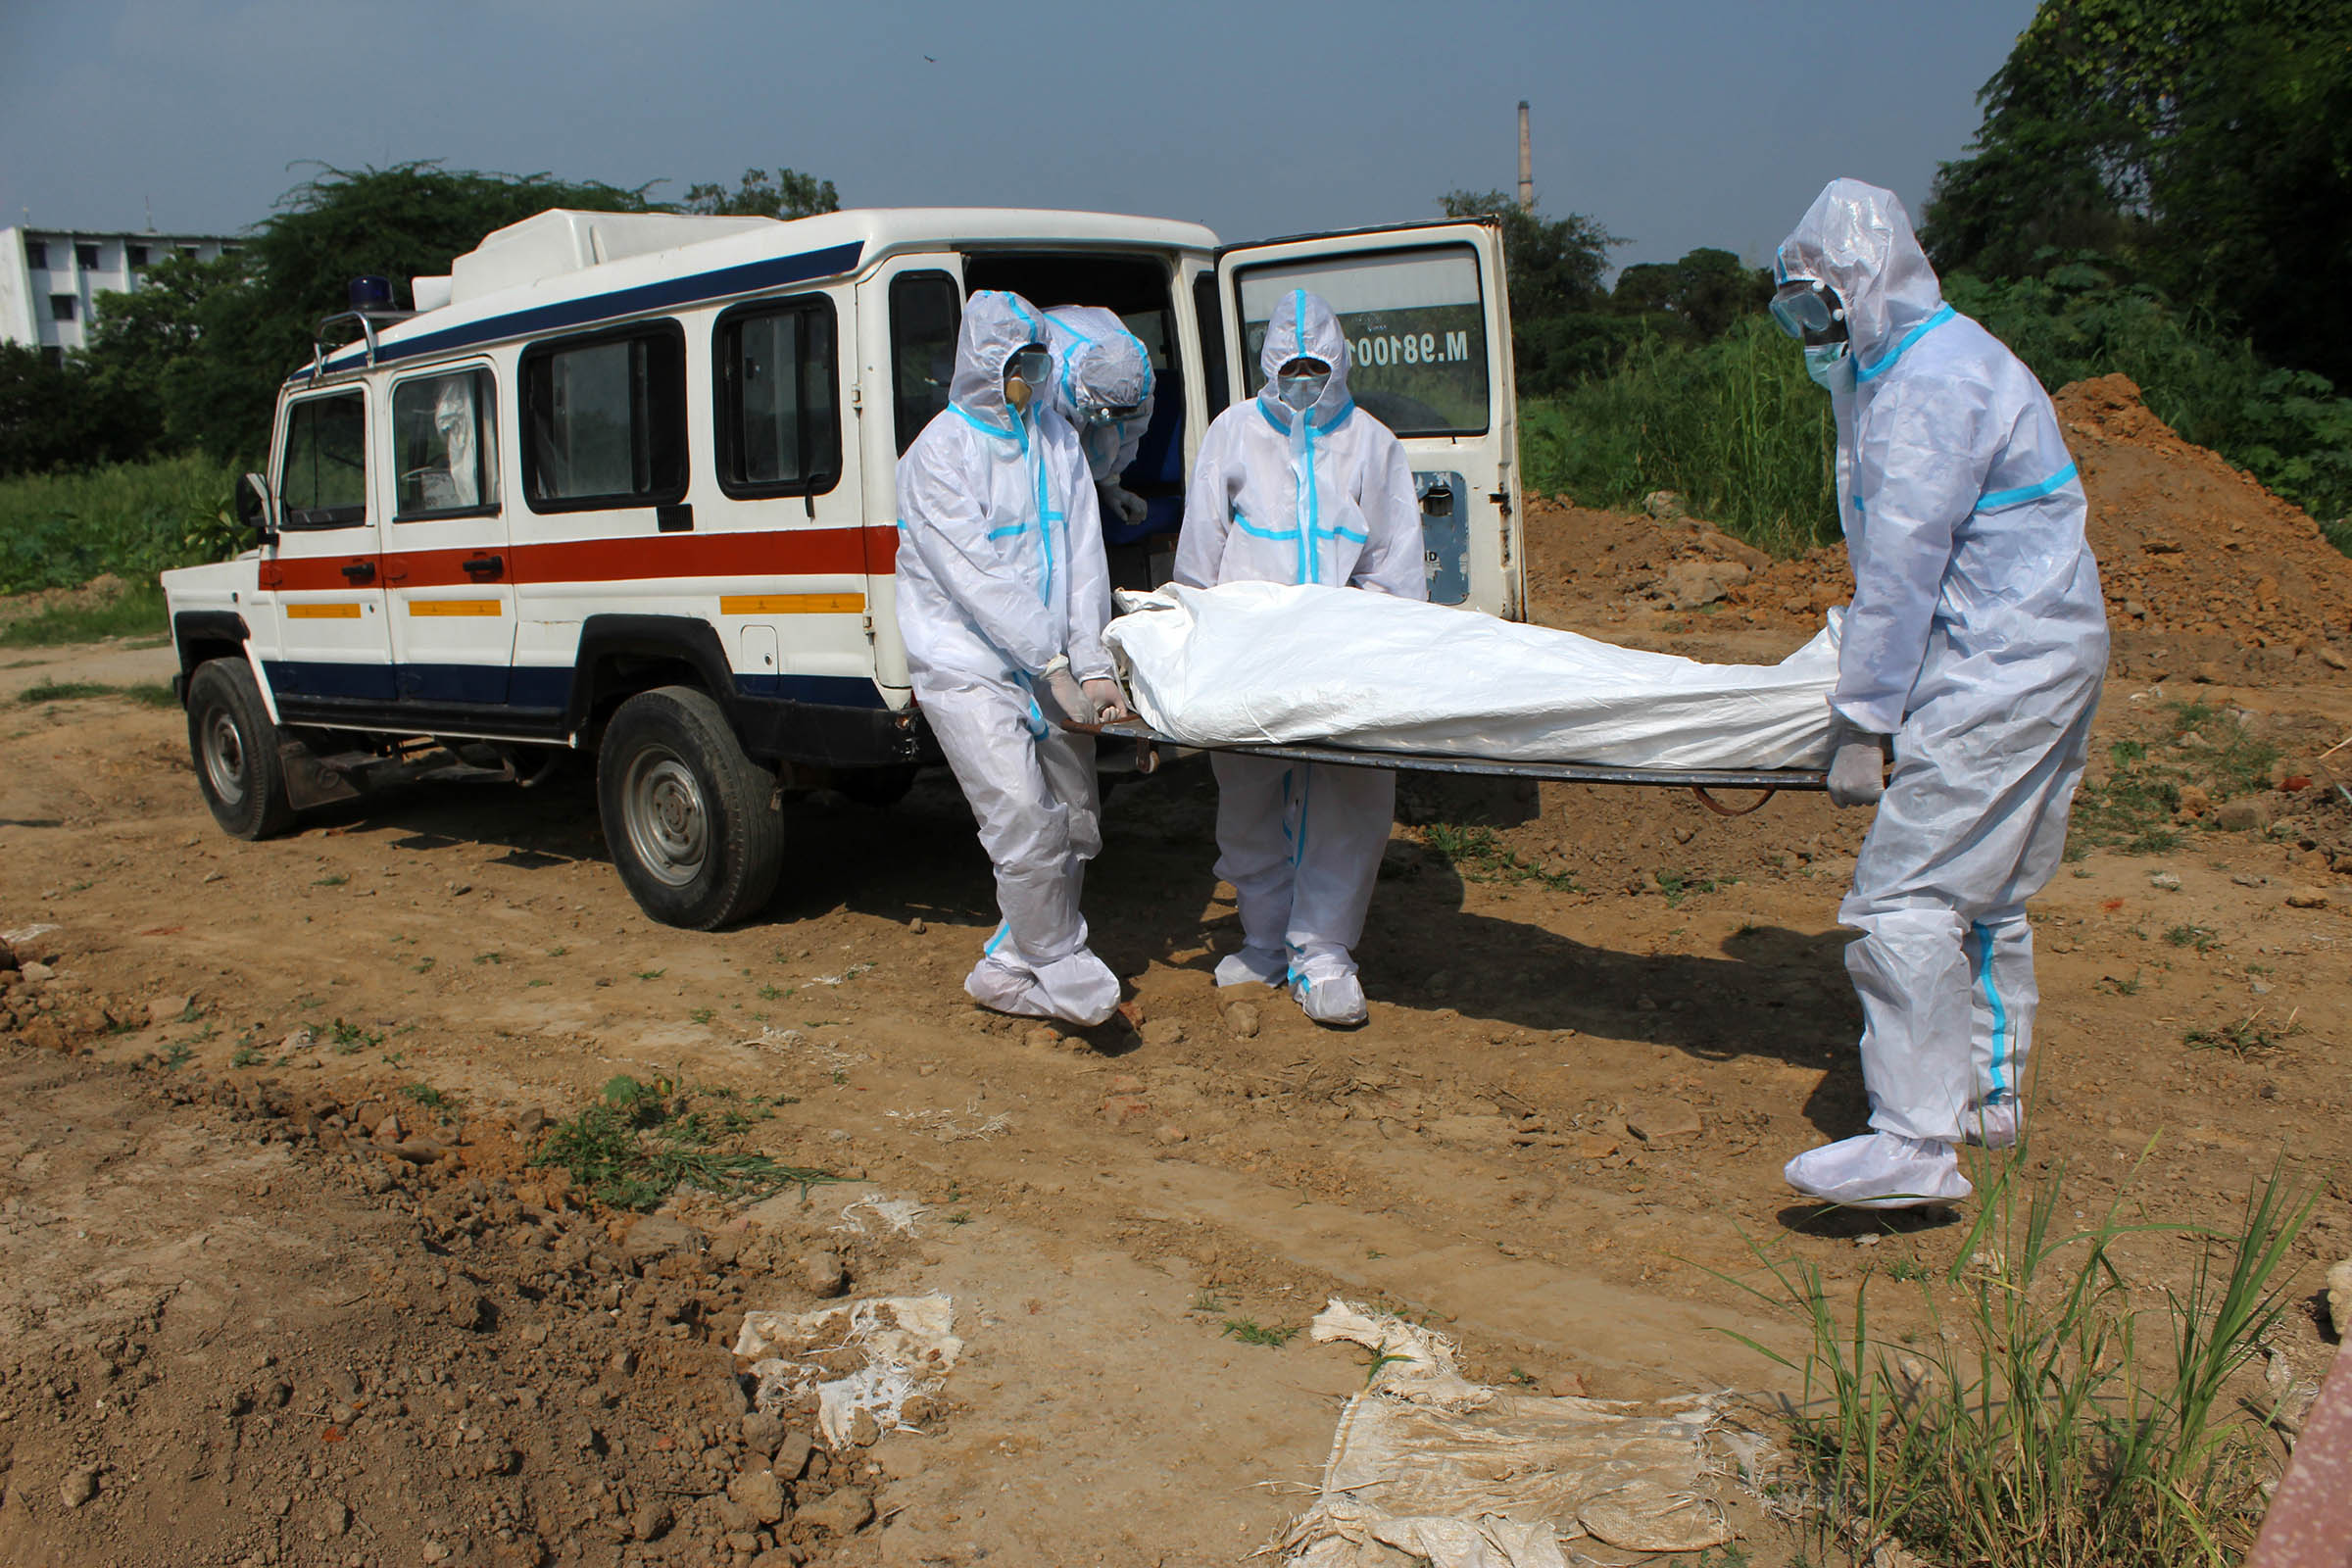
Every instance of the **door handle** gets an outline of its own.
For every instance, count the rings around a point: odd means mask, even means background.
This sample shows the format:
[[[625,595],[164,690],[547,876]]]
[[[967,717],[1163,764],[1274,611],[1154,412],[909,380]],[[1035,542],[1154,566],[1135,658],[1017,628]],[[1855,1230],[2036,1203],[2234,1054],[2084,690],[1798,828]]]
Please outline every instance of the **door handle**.
[[[503,576],[504,569],[503,557],[496,555],[478,555],[462,561],[462,569],[474,581],[486,581]]]
[[[372,581],[376,577],[377,568],[373,561],[355,561],[343,564],[340,568],[341,573],[351,584],[358,585]]]

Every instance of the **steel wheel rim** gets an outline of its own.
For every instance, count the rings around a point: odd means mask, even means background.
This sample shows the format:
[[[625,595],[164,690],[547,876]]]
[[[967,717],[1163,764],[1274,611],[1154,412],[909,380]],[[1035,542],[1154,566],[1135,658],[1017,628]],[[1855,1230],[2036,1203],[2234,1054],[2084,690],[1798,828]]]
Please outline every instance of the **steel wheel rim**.
[[[677,755],[663,748],[649,748],[631,760],[622,788],[622,814],[631,849],[640,865],[663,885],[686,887],[702,873],[709,850],[709,814],[698,780]]]
[[[207,778],[214,792],[224,804],[232,807],[241,805],[246,795],[246,755],[244,741],[232,714],[224,709],[214,709],[204,723],[202,753]]]

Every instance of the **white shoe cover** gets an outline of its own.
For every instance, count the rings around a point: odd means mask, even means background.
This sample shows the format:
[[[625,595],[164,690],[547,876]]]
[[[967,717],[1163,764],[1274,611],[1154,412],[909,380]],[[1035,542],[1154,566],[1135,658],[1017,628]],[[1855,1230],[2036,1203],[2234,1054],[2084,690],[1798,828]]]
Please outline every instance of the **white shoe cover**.
[[[1880,1132],[1841,1141],[1795,1155],[1785,1167],[1785,1180],[1798,1192],[1820,1200],[1859,1208],[1899,1208],[1959,1201],[1971,1196],[1974,1188],[1960,1172],[1957,1158],[1950,1146]]]
[[[1215,968],[1215,984],[1221,988],[1252,983],[1274,986],[1284,983],[1289,967],[1287,956],[1278,951],[1247,947],[1221,959]]]
[[[2020,1140],[2023,1119],[2021,1103],[2013,1098],[1996,1103],[1981,1104],[1970,1108],[1963,1115],[1964,1141],[1970,1145],[1995,1150],[2013,1148]]]
[[[1291,989],[1295,999],[1312,1021],[1330,1027],[1352,1027],[1363,1023],[1369,1018],[1359,976],[1351,972],[1317,979],[1301,976],[1293,982]]]
[[[965,980],[965,992],[981,1004],[997,1011],[1019,1016],[1052,1018],[1088,1028],[1105,1021],[1117,1007],[1120,991],[1118,979],[1091,951],[1083,949],[1033,972],[996,955],[984,956]]]

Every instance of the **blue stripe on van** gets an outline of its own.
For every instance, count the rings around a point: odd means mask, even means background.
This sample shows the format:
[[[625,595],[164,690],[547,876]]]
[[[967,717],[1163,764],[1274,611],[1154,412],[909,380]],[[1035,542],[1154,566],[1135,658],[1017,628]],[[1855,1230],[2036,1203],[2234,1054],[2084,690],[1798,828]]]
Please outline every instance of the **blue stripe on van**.
[[[375,360],[379,366],[520,336],[588,326],[605,321],[850,272],[859,265],[861,242],[851,242],[786,257],[768,259],[487,318],[382,345]],[[333,373],[365,367],[365,346],[329,357],[321,373]],[[290,383],[308,379],[308,367],[287,378]]]

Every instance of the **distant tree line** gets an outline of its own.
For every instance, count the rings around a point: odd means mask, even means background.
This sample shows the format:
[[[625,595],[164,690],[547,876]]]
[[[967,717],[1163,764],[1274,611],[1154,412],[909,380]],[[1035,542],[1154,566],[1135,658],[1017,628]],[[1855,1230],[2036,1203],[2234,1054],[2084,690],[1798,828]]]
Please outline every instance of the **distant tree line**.
[[[267,441],[276,387],[313,353],[312,332],[321,318],[348,308],[348,284],[356,275],[383,275],[404,291],[411,276],[442,274],[488,232],[551,208],[791,218],[839,209],[834,184],[786,168],[746,171],[738,184],[697,183],[675,204],[652,200],[650,188],[456,170],[420,162],[355,171],[326,167],[286,193],[233,254],[210,263],[170,256],[145,270],[136,289],[96,297],[87,346],[55,362],[34,348],[0,344],[0,475],[82,468],[193,450],[226,461],[250,461]]]

